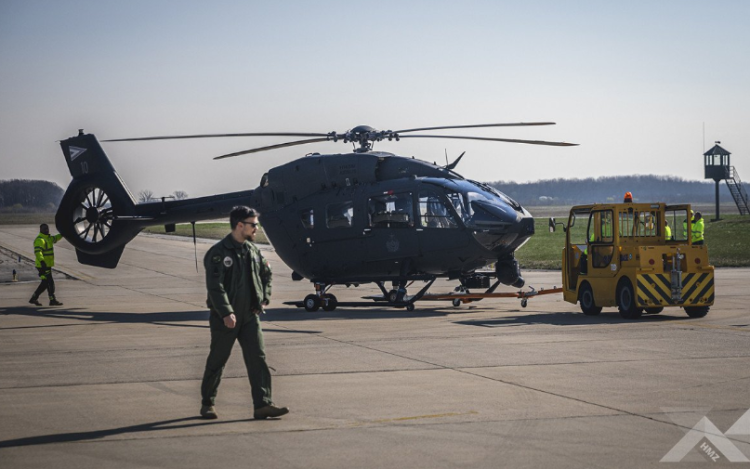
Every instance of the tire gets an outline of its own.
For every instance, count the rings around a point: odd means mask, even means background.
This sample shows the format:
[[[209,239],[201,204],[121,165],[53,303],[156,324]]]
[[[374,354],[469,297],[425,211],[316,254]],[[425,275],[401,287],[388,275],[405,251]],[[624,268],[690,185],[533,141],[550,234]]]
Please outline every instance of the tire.
[[[704,317],[708,314],[710,307],[708,306],[701,306],[699,307],[684,307],[685,312],[687,313],[689,317],[694,318],[700,318]]]
[[[621,317],[630,320],[641,318],[640,317],[644,309],[638,307],[636,303],[636,298],[632,284],[630,280],[626,278],[623,278],[618,285],[616,295],[618,307]]]
[[[413,312],[415,309],[415,307],[413,303],[411,303],[406,306],[406,310],[409,312]]]
[[[520,303],[522,308],[526,308],[528,304],[528,300],[527,298],[523,298]]]
[[[337,307],[338,302],[336,297],[332,294],[325,294],[323,298],[322,305],[322,309],[327,312],[334,311]]]
[[[661,313],[664,309],[664,307],[652,307],[648,308],[645,308],[645,312],[648,314],[657,314]]]
[[[461,300],[459,299],[455,299],[451,301],[453,302],[452,303],[453,307],[460,307],[461,303]]]
[[[395,303],[403,301],[404,297],[406,294],[406,290],[404,289],[394,289],[389,292],[387,298],[390,304],[391,303]]]
[[[303,302],[304,307],[307,312],[316,312],[320,308],[321,304],[320,298],[317,295],[311,294],[306,296]]]
[[[589,283],[586,282],[581,285],[579,292],[579,301],[582,312],[586,315],[593,316],[598,315],[602,312],[602,307],[596,306],[594,298],[593,291]]]

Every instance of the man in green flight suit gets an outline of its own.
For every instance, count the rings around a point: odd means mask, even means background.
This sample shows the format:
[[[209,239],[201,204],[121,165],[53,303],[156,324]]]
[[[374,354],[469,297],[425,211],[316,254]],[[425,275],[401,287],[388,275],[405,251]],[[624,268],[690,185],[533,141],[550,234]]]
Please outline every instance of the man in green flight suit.
[[[234,207],[230,214],[231,233],[207,251],[204,261],[208,294],[207,304],[210,310],[211,344],[201,388],[202,398],[201,417],[208,419],[218,419],[214,404],[223,371],[236,339],[240,343],[251,387],[255,419],[265,419],[269,417],[279,417],[289,412],[288,408],[274,406],[271,396],[271,375],[265,359],[263,335],[258,315],[263,312],[263,307],[270,303],[272,275],[270,265],[253,243],[258,225],[258,213],[246,206]]]
[[[55,298],[55,284],[52,275],[52,268],[54,265],[54,250],[53,245],[62,238],[62,234],[50,235],[48,224],[40,224],[40,232],[34,242],[35,266],[38,270],[41,283],[31,297],[29,303],[38,306],[43,306],[37,299],[47,289],[50,306],[60,306],[64,305]]]

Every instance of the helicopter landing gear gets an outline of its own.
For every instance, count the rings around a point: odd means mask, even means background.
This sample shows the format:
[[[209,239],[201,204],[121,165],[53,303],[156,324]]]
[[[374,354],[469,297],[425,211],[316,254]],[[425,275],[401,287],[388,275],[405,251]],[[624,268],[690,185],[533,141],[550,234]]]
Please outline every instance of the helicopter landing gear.
[[[400,288],[398,289],[394,289],[389,292],[387,297],[389,303],[397,303],[403,301],[404,298],[406,294],[406,289],[404,288]]]
[[[306,296],[302,304],[306,311],[310,312],[314,312],[322,307],[324,311],[334,311],[338,305],[337,298],[332,294],[325,292],[333,285],[329,285],[322,283],[315,283],[316,292]]]
[[[316,294],[311,294],[306,296],[303,302],[305,310],[309,312],[316,312],[320,308],[321,304],[320,298]]]
[[[329,312],[335,310],[338,304],[337,298],[332,294],[327,293],[323,295],[322,306],[323,310]]]

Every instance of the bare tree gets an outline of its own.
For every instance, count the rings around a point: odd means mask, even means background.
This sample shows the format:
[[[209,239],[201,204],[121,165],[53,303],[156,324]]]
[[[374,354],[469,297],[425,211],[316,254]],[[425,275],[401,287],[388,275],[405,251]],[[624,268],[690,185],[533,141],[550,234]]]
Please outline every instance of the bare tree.
[[[146,189],[139,192],[138,197],[139,203],[147,203],[155,200],[153,193],[151,190]]]
[[[175,199],[180,200],[187,199],[188,197],[188,193],[184,191],[178,190],[173,193],[173,197],[174,195]]]

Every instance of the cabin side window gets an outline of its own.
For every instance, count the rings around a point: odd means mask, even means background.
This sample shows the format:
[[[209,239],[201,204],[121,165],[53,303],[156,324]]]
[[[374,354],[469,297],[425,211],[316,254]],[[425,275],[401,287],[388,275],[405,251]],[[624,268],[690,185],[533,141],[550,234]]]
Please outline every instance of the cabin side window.
[[[435,195],[429,194],[420,194],[419,200],[419,204],[421,224],[422,228],[458,228],[458,224],[450,211],[440,198]]]
[[[670,241],[687,241],[688,235],[687,223],[688,215],[687,209],[675,209],[665,211],[665,223],[670,227],[671,235]]]
[[[368,202],[369,227],[385,227],[389,228],[410,227],[414,227],[413,205],[411,193],[402,193],[398,194],[388,194],[380,196],[371,197]]]
[[[314,213],[313,209],[305,209],[300,212],[300,218],[303,228],[308,229],[314,229]]]
[[[326,224],[328,228],[348,228],[352,227],[353,213],[353,201],[347,201],[342,203],[330,204],[326,208]]]

